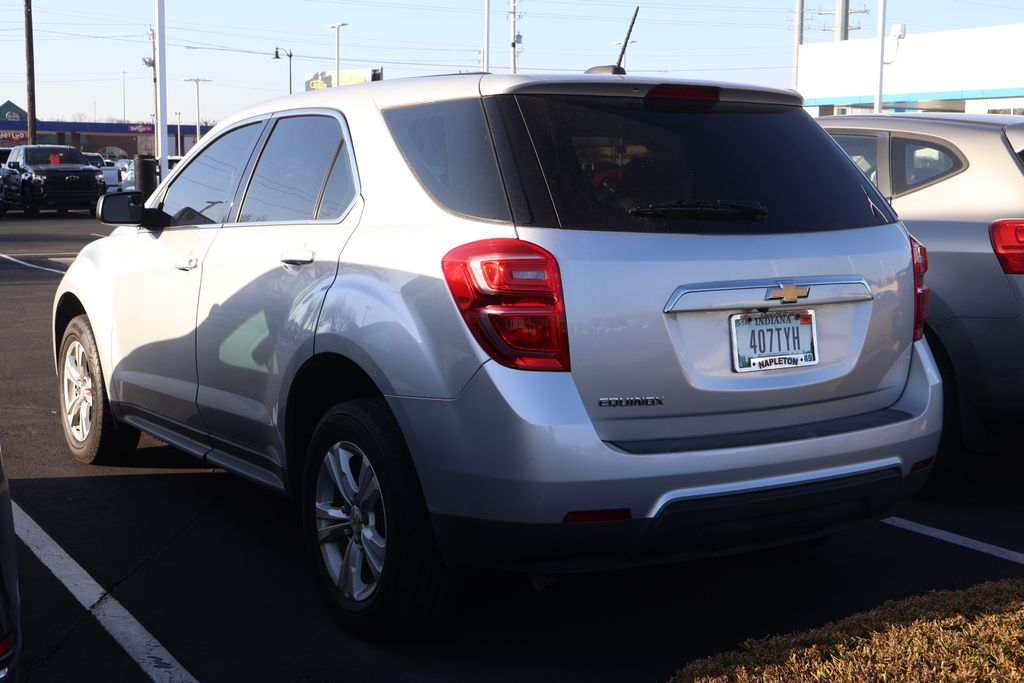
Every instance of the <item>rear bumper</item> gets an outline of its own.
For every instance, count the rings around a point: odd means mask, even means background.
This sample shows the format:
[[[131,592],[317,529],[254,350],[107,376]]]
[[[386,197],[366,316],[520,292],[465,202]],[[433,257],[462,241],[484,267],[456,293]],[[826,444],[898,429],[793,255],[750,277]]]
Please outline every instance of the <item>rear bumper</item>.
[[[918,490],[927,476],[926,470],[903,477],[899,469],[893,469],[794,486],[705,498],[677,500],[665,506],[654,518],[624,521],[559,524],[526,524],[434,515],[433,519],[443,556],[450,565],[464,567],[500,567],[504,569],[560,572],[629,566],[731,554],[814,538],[864,520],[876,518],[883,514],[895,501]]]
[[[917,341],[904,394],[891,408],[907,419],[870,421],[847,430],[804,430],[799,438],[666,452],[630,453],[598,438],[569,373],[529,373],[486,363],[456,400],[388,398],[407,439],[446,561],[461,565],[531,567],[628,563],[726,552],[816,535],[881,513],[899,499],[913,493],[923,482],[923,473],[911,474],[913,465],[934,455],[940,437],[942,404],[940,375],[926,343]],[[562,524],[569,511],[629,509],[631,521]]]

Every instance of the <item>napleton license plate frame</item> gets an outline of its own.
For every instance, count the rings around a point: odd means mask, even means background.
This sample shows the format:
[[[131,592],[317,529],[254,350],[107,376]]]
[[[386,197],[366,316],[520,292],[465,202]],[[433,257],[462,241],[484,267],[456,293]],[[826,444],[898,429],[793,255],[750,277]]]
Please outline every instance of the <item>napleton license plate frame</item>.
[[[738,373],[758,372],[814,366],[820,363],[820,352],[817,331],[817,317],[814,309],[777,309],[768,311],[756,311],[733,314],[728,317],[731,344],[732,370]],[[780,316],[810,316],[811,342],[810,349],[796,354],[788,353],[779,353],[749,357],[747,367],[741,367],[737,334],[737,323],[742,320]],[[813,356],[808,360],[807,355]],[[754,362],[759,360],[760,364]]]

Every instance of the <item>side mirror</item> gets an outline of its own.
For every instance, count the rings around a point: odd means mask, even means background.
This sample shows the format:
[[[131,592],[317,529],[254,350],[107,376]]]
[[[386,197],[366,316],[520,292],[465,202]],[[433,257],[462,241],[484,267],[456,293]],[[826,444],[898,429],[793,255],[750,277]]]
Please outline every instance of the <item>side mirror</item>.
[[[115,225],[137,225],[144,228],[153,228],[158,229],[164,227],[164,223],[161,219],[162,213],[158,210],[146,208],[144,195],[140,192],[124,192],[120,193],[103,194],[99,199],[96,212],[100,221],[106,224]]]
[[[8,163],[8,167],[13,170],[20,170],[20,163],[16,161],[11,161],[9,162]]]

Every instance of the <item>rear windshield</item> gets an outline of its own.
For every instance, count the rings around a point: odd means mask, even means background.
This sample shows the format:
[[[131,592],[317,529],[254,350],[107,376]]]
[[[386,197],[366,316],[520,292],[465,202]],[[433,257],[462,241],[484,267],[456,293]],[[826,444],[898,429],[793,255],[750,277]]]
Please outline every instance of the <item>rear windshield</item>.
[[[52,148],[30,148],[25,150],[26,158],[26,164],[30,166],[45,165],[90,165],[83,155],[79,150],[72,148],[54,147]]]
[[[701,104],[645,101],[638,98],[579,96],[521,95],[517,98],[562,228],[628,231],[717,232],[800,232],[863,227],[896,221],[883,198],[836,144],[804,110],[792,106],[727,103]]]

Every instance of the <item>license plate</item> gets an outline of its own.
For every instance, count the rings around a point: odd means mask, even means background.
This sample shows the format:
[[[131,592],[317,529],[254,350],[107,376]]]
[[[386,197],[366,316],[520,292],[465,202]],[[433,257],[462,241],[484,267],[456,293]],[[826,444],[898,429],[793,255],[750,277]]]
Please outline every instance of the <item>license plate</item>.
[[[736,372],[748,372],[789,368],[818,364],[818,350],[814,310],[785,310],[762,313],[746,313],[729,316],[732,340],[733,367]]]

